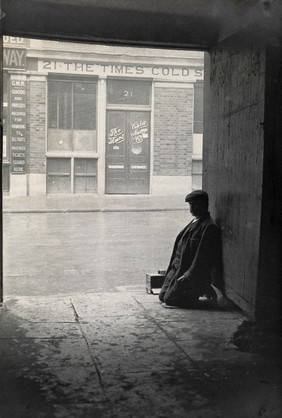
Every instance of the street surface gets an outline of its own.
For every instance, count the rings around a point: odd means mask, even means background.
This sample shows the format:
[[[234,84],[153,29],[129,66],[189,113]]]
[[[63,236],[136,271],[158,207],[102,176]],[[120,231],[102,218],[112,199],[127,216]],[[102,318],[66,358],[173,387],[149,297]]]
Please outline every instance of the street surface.
[[[191,215],[188,211],[142,212],[105,212],[83,213],[16,213],[4,214],[3,221],[4,293],[4,297],[9,295],[18,296],[51,295],[79,292],[110,292],[135,290],[145,288],[145,273],[150,272],[156,272],[167,267],[174,240],[177,234],[191,219]]]

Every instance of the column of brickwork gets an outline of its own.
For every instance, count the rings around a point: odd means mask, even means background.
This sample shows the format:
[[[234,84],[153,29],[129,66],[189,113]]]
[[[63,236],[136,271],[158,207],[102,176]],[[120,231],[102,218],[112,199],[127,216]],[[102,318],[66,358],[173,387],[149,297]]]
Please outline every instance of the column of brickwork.
[[[160,176],[191,176],[192,166],[192,129],[193,107],[193,88],[165,87],[155,87],[154,94],[154,161],[153,174]]]
[[[27,173],[45,174],[46,172],[45,158],[46,148],[46,116],[47,108],[46,85],[46,78],[41,76],[32,76],[28,81],[27,110],[28,108],[27,119]]]
[[[32,76],[28,79],[27,96],[27,158],[28,190],[28,195],[46,195],[46,164],[47,130],[46,120],[47,118],[47,86],[46,77],[42,76]]]

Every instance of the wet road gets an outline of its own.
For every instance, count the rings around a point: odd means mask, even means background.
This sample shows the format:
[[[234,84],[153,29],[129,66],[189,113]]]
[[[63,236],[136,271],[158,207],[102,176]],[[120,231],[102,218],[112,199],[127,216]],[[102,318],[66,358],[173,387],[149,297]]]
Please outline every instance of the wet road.
[[[145,287],[145,272],[156,272],[159,268],[166,269],[176,235],[191,218],[190,212],[178,211],[176,212],[114,212],[74,213],[4,214],[3,220],[4,236],[3,240],[4,270],[4,297],[10,295],[18,296],[23,295],[46,295],[65,294],[71,292],[113,292],[121,290],[134,290]]]

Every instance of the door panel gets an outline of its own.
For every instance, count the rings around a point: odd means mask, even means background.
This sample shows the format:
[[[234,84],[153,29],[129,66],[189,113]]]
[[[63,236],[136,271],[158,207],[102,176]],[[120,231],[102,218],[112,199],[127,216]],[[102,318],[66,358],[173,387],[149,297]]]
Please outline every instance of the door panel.
[[[128,114],[129,126],[129,139],[128,143],[129,149],[128,184],[128,193],[149,193],[150,163],[149,154],[150,122],[149,118],[150,112],[131,112]]]
[[[125,193],[126,185],[126,158],[125,135],[125,112],[114,112],[108,112],[107,117],[106,146],[106,193]]]

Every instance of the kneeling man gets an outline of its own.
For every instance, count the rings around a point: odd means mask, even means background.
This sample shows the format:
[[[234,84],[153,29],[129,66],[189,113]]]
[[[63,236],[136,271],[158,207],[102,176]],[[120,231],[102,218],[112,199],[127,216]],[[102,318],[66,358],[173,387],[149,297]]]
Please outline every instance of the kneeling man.
[[[196,190],[186,196],[185,201],[189,203],[190,207],[190,213],[195,217],[178,235],[175,242],[171,258],[159,297],[165,307],[176,306],[184,308],[195,308],[199,306],[199,297],[205,295],[216,299],[216,294],[211,286],[212,280],[212,269],[220,263],[220,230],[210,215],[208,210],[209,200],[208,194],[202,190]]]

